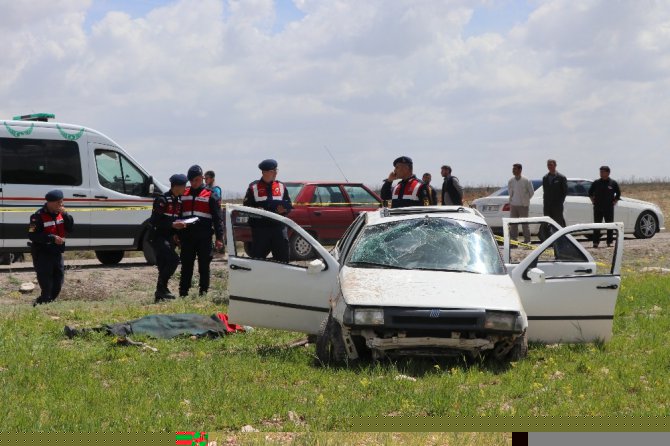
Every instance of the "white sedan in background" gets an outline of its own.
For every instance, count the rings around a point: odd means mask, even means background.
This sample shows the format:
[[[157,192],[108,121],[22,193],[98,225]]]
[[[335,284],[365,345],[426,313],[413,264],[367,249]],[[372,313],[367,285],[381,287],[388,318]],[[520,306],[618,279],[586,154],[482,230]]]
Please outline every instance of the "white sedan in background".
[[[653,237],[657,232],[664,229],[664,216],[660,208],[652,203],[623,196],[615,207],[614,222],[624,222],[624,232],[641,239]],[[564,206],[564,216],[567,225],[593,222],[593,206],[588,195],[592,180],[568,178],[568,193]],[[481,212],[489,226],[497,233],[501,233],[503,224],[501,219],[509,217],[509,193],[506,186],[488,196],[477,199],[472,202],[471,206]],[[529,217],[536,217],[543,216],[543,189],[541,180],[532,180],[533,185],[536,190],[530,204]]]

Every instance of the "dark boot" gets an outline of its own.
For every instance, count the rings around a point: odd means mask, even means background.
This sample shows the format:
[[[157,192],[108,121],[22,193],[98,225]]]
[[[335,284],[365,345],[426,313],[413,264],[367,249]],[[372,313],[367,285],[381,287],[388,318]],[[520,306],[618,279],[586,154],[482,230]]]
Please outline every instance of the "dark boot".
[[[48,303],[52,301],[52,299],[46,298],[42,296],[40,296],[32,302],[32,306],[35,307],[38,305],[44,304]]]
[[[167,300],[171,300],[175,299],[175,296],[170,293],[166,285],[162,282],[158,282],[157,287],[155,293],[155,303],[162,302],[160,301]]]

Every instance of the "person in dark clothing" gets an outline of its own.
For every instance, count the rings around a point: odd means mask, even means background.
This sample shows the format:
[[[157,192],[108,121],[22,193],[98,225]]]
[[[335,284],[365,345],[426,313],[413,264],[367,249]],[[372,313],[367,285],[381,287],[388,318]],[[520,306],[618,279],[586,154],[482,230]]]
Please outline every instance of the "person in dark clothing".
[[[212,233],[215,237],[215,249],[220,250],[223,246],[223,227],[221,219],[221,214],[216,194],[204,186],[202,169],[197,164],[189,168],[187,176],[191,186],[187,188],[181,198],[182,202],[182,215],[183,219],[197,218],[197,220],[180,231],[179,238],[181,245],[181,253],[180,258],[182,264],[179,291],[181,297],[187,296],[191,285],[196,255],[198,259],[199,285],[199,295],[207,294],[210,282],[210,263],[212,259]]]
[[[452,205],[463,206],[463,189],[459,182],[458,178],[452,175],[452,168],[448,165],[443,165],[441,168],[441,174],[444,178],[441,193],[442,205]]]
[[[73,217],[68,214],[63,206],[63,192],[59,190],[52,190],[45,195],[46,203],[37,211],[31,215],[28,230],[28,238],[30,239],[33,264],[41,290],[40,296],[33,302],[33,306],[48,303],[54,301],[60,293],[64,280],[64,268],[63,253],[65,249],[65,243],[66,235],[72,232],[74,224]]]
[[[426,206],[430,205],[430,199],[427,192],[425,184],[413,174],[413,162],[411,158],[405,156],[401,156],[393,161],[394,169],[384,181],[381,190],[381,197],[387,206],[390,199],[392,208],[397,208],[413,206]],[[401,179],[393,188],[392,186],[393,180]]]
[[[258,208],[284,216],[292,210],[292,203],[287,189],[283,183],[276,180],[278,164],[274,159],[266,159],[257,165],[262,173],[262,178],[249,184],[243,203],[246,206]],[[287,228],[282,223],[262,217],[251,216],[249,220],[252,236],[251,257],[264,259],[271,251],[273,260],[284,262],[289,262],[289,244]]]
[[[176,242],[175,237],[178,230],[184,229],[187,225],[180,220],[182,208],[181,196],[184,192],[187,178],[184,174],[175,174],[170,177],[171,189],[154,200],[152,214],[149,221],[151,234],[150,241],[156,255],[156,261],[158,269],[158,276],[155,297],[156,303],[166,299],[176,299],[168,288],[168,282],[176,270],[179,263],[179,257],[176,252]]]
[[[433,176],[429,173],[424,173],[422,177],[422,181],[424,182],[429,199],[429,203],[432,207],[438,204],[437,199],[437,193],[435,189],[430,184]]]
[[[589,196],[593,204],[594,222],[599,223],[604,220],[606,223],[614,221],[614,208],[621,196],[621,192],[618,183],[609,177],[611,169],[607,166],[600,166],[600,178],[593,182],[589,190]],[[593,239],[593,247],[598,248],[600,240],[600,230],[595,229]],[[607,247],[612,246],[614,230],[607,230]]]
[[[551,218],[564,228],[566,224],[564,217],[564,204],[568,191],[567,178],[556,170],[556,161],[550,158],[547,162],[547,167],[549,171],[543,178],[543,214]]]

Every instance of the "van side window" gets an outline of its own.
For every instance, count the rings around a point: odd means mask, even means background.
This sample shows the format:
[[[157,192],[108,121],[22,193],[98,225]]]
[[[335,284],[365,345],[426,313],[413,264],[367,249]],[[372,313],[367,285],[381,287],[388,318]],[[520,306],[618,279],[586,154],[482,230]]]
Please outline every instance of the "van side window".
[[[82,174],[79,147],[75,141],[8,138],[0,138],[0,182],[11,184],[27,184],[73,186],[80,186],[82,182]]]
[[[100,185],[104,187],[126,195],[144,196],[147,195],[146,187],[148,179],[144,173],[143,173],[124,156],[114,151],[101,149],[95,149],[95,155],[98,177]]]

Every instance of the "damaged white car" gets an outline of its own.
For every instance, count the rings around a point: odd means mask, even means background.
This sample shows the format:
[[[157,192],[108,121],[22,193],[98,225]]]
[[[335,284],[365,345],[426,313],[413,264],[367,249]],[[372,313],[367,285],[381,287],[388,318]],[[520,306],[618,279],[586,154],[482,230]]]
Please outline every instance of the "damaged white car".
[[[571,235],[571,228],[559,229],[520,263],[505,265],[490,229],[477,211],[461,207],[431,207],[392,209],[361,213],[331,253],[291,220],[262,210],[229,204],[226,211],[229,264],[230,321],[234,323],[317,334],[317,356],[322,363],[343,363],[370,355],[374,358],[398,355],[489,355],[502,360],[518,360],[526,356],[528,340],[548,342],[590,341],[609,338],[620,279],[618,271],[622,249],[618,242],[609,272],[602,274],[593,258]],[[233,222],[240,216],[269,219],[302,237],[312,245],[318,257],[310,262],[283,263],[246,257]],[[579,225],[579,230],[598,228],[623,231],[620,224]],[[623,240],[621,232],[615,240]]]

